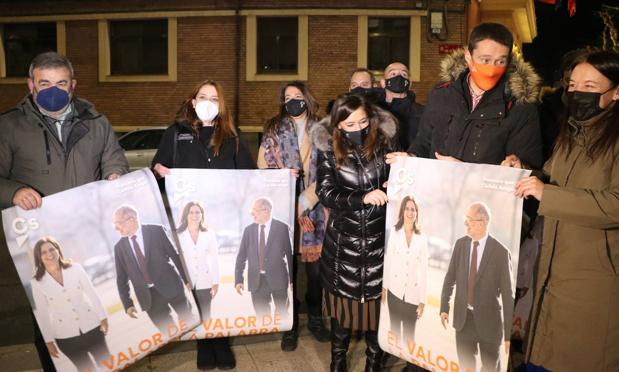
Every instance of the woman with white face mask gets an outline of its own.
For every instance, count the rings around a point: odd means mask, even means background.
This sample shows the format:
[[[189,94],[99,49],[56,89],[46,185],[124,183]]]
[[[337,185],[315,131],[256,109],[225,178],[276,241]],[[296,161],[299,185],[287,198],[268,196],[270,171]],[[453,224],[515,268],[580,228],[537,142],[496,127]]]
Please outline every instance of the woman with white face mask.
[[[166,130],[152,163],[152,170],[160,177],[165,177],[169,172],[169,168],[222,169],[256,169],[255,163],[245,143],[240,136],[240,131],[234,125],[230,114],[225,103],[222,87],[216,82],[207,80],[198,85],[180,108],[177,114],[175,122]],[[223,370],[232,369],[237,365],[229,343],[229,338],[197,340],[197,369],[205,370],[217,368]],[[220,278],[212,278],[213,283],[218,283]]]
[[[165,177],[169,172],[168,168],[226,169],[255,169],[255,163],[245,143],[241,138],[239,129],[235,127],[230,113],[225,102],[221,85],[215,81],[207,80],[198,85],[187,99],[182,104],[176,116],[175,123],[166,130],[163,136],[157,152],[152,162],[154,172],[161,177]]]
[[[544,217],[544,230],[533,300],[527,354],[527,362],[551,371],[618,371],[619,365],[619,102],[619,54],[608,51],[588,53],[576,61],[572,70],[567,91],[568,108],[552,155],[544,167],[544,175],[527,177],[516,183],[516,196],[536,198],[540,203],[538,213]]]

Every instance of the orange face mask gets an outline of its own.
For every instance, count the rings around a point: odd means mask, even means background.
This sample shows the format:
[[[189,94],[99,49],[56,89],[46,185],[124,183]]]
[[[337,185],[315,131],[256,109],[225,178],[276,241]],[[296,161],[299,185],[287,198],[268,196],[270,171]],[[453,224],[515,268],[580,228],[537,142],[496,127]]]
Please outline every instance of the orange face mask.
[[[478,64],[473,61],[473,65],[476,71],[471,68],[469,69],[472,78],[476,85],[482,90],[487,91],[493,88],[501,78],[505,72],[506,68],[505,66],[498,66],[482,64]]]

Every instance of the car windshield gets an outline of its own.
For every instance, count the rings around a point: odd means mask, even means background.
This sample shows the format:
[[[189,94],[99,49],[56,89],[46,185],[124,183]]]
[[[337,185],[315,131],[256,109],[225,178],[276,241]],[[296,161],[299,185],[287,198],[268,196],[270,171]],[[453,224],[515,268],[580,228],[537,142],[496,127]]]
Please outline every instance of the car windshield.
[[[128,133],[119,139],[119,143],[122,148],[127,151],[134,150],[157,149],[161,140],[164,130],[162,129],[153,129],[151,130],[141,130],[133,132]]]

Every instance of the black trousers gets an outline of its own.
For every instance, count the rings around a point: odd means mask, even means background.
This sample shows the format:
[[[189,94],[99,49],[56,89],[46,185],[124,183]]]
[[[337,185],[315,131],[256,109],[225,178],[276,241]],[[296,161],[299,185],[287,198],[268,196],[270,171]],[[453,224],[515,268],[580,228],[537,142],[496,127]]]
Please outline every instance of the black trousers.
[[[212,302],[211,287],[206,289],[196,289],[192,290],[193,293],[196,300],[196,303],[200,317],[200,321],[206,322],[210,319],[211,315],[211,300]]]
[[[41,366],[44,372],[56,372],[56,370],[44,340],[37,322],[32,312],[32,317],[34,332],[34,344],[36,348],[39,358]]]
[[[480,354],[482,367],[480,372],[495,372],[499,371],[500,357],[499,353],[501,344],[483,342],[480,338],[476,329],[473,311],[467,308],[467,314],[464,326],[460,331],[456,331],[456,344],[458,357],[461,371],[464,371],[468,368],[475,372],[475,357],[478,353],[478,347]]]
[[[60,339],[56,339],[56,343],[61,352],[67,356],[79,371],[96,371],[96,365],[100,365],[102,360],[110,359],[110,353],[103,333],[97,326],[91,330],[78,336]],[[94,357],[95,363],[93,363],[90,356]]]
[[[287,288],[276,290],[271,289],[266,279],[266,274],[260,274],[260,280],[259,287],[255,291],[251,292],[252,303],[258,320],[258,324],[262,324],[264,316],[271,316],[271,312],[270,303],[273,302],[275,309],[275,313],[280,315],[283,324],[288,318],[287,306],[288,302],[288,290]]]
[[[151,300],[151,307],[146,311],[154,325],[164,334],[170,335],[169,334],[171,330],[172,335],[177,335],[177,330],[174,329],[170,330],[170,326],[176,327],[176,324],[171,315],[170,308],[173,308],[180,320],[186,320],[191,318],[191,308],[183,290],[177,296],[171,299],[166,299],[154,286],[150,288]]]
[[[322,317],[322,288],[320,272],[320,260],[316,260],[318,261],[305,263],[306,276],[307,280],[307,290],[305,298],[308,308],[308,315],[314,317]]]
[[[387,300],[389,311],[391,331],[400,339],[400,334],[403,340],[412,342],[414,339],[415,330],[417,318],[417,305],[408,303],[400,299],[390,291],[388,291]]]

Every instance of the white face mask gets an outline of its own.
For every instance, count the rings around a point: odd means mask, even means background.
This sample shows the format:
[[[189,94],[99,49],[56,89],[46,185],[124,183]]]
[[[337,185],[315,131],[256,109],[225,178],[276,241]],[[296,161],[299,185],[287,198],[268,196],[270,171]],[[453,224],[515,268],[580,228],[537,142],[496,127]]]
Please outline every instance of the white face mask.
[[[218,106],[212,102],[207,100],[205,100],[197,103],[195,107],[196,115],[197,113],[198,118],[204,122],[209,122],[213,120],[217,116],[219,112]]]

